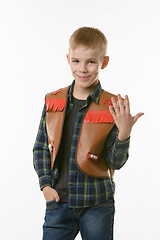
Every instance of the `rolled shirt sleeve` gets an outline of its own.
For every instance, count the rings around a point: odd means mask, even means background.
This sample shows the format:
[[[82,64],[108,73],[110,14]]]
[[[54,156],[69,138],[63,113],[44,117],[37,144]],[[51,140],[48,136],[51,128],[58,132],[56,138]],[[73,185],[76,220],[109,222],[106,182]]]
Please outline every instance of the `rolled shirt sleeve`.
[[[119,133],[118,129],[115,125],[107,137],[106,142],[104,147],[104,151],[103,153],[107,163],[108,167],[114,170],[119,170],[126,162],[129,156],[129,151],[130,139],[129,137],[126,141],[122,142],[118,139],[118,133]]]

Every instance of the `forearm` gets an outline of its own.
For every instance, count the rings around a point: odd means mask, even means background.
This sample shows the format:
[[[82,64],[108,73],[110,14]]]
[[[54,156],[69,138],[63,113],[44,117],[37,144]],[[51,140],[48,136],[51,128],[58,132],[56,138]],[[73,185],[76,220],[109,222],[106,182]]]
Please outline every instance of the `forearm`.
[[[109,148],[108,154],[107,163],[109,167],[110,168],[115,170],[119,170],[126,162],[129,156],[129,144],[130,140],[129,139],[124,142],[120,142],[117,137],[115,144],[114,142],[114,144],[110,150]]]
[[[50,153],[48,147],[48,143],[46,127],[46,110],[45,105],[43,109],[43,110],[39,127],[36,139],[33,150],[33,161],[34,167],[36,171],[39,178],[39,182],[41,190],[46,186],[51,186],[51,162]]]
[[[129,154],[129,149],[130,139],[129,137],[126,141],[122,142],[118,139],[118,136],[119,132],[116,126],[114,126],[114,127],[110,133],[107,140],[105,147],[105,151],[104,152],[106,161],[109,168],[116,170],[120,169],[126,162],[128,158]]]
[[[39,180],[40,189],[42,190],[45,186],[51,186],[51,164],[50,155],[49,151],[48,151],[44,149],[36,149],[36,147],[34,147],[33,152],[33,158],[34,168],[38,176]]]

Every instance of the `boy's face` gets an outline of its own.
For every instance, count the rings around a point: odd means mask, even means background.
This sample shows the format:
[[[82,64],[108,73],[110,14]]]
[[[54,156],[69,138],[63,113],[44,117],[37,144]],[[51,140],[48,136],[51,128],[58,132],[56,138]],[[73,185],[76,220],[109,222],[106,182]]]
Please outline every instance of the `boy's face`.
[[[95,85],[96,86],[98,82],[99,72],[102,67],[102,69],[107,66],[109,59],[109,57],[102,57],[100,53],[98,48],[91,49],[93,48],[87,48],[81,45],[74,50],[70,50],[70,54],[67,54],[68,63],[69,63],[71,70],[73,76],[75,80],[75,86],[82,89],[91,88]]]

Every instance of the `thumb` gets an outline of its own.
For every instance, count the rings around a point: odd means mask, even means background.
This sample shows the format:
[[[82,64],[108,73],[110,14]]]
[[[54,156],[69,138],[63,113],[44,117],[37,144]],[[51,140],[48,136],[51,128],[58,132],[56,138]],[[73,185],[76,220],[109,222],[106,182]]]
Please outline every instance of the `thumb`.
[[[53,195],[57,203],[58,202],[60,201],[60,198],[57,191],[54,189],[53,190]]]
[[[139,118],[140,117],[145,114],[142,112],[139,113],[134,116],[134,123],[136,123],[136,122]]]

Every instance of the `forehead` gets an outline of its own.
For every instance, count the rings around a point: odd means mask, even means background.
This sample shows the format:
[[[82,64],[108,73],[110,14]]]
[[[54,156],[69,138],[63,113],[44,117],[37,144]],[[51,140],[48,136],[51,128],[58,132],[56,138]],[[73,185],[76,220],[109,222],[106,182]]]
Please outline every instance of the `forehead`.
[[[84,58],[86,59],[91,58],[99,58],[100,56],[100,52],[99,48],[89,48],[81,45],[79,46],[78,46],[74,49],[70,49],[70,57],[73,58]]]

